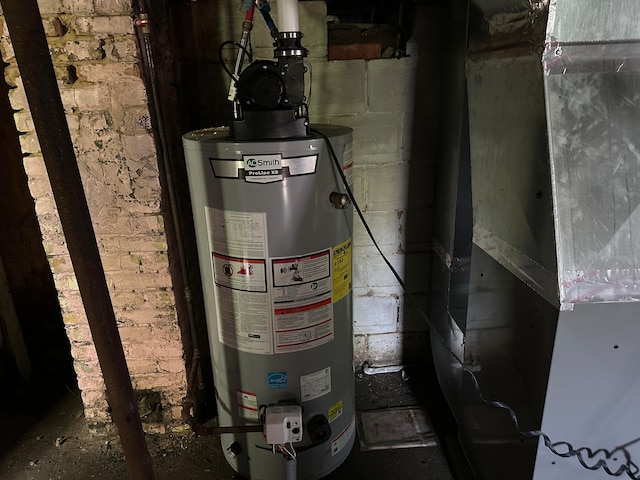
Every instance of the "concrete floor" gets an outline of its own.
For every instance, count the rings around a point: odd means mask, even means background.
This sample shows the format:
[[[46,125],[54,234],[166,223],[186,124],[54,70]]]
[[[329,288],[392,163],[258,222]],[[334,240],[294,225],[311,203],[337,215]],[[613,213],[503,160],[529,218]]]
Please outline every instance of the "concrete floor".
[[[0,478],[8,480],[95,479],[127,479],[127,471],[117,437],[97,436],[90,433],[84,420],[79,394],[71,391],[56,392],[52,390],[49,395],[59,394],[59,401],[48,411],[38,407],[46,399],[37,395],[19,396],[17,402],[0,404]],[[465,462],[448,447],[448,454],[439,446],[361,452],[357,442],[348,458],[327,480],[354,479],[370,480],[374,479],[395,480],[413,479],[430,480],[448,480],[459,479],[467,480]],[[452,424],[428,367],[408,369],[409,378],[406,382],[399,373],[372,375],[356,374],[356,403],[359,410],[385,409],[394,407],[421,406],[428,412],[435,430],[447,445],[452,436]],[[197,437],[188,433],[184,435],[149,435],[147,441],[158,480],[207,479],[242,479],[226,463],[216,437]]]
[[[453,476],[443,449],[439,446],[361,452],[357,441],[348,459],[332,474],[325,478],[329,480],[352,479],[364,480],[375,479],[394,479],[453,480]],[[356,374],[356,409],[361,410],[373,410],[412,406],[420,406],[429,411],[435,404],[433,399],[429,400],[430,388],[420,368],[407,370],[409,380],[403,380],[401,372],[375,375]],[[437,397],[439,392],[435,392],[433,397]],[[435,418],[435,413],[430,414]]]

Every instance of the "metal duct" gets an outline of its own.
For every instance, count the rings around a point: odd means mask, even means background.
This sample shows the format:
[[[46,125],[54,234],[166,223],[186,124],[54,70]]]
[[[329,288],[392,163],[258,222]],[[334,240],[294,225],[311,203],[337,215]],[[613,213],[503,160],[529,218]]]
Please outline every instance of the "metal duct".
[[[635,380],[640,354],[633,341],[640,333],[640,139],[640,24],[631,12],[639,12],[640,0],[552,0],[544,11],[545,2],[474,1],[481,13],[471,18],[466,63],[468,137],[463,124],[455,126],[463,146],[469,141],[468,160],[464,148],[450,146],[442,170],[455,175],[441,186],[442,216],[452,219],[436,232],[432,340],[440,382],[459,424],[461,443],[478,479],[510,478],[544,480],[605,479],[606,471],[635,478],[640,449],[637,443],[640,421],[633,408],[640,392],[640,383]],[[481,400],[459,362],[473,370],[485,399],[502,401],[512,406],[523,432],[540,428],[548,435],[547,445],[536,435],[521,435],[507,412]],[[454,106],[462,101],[461,93],[449,103]],[[517,9],[529,2],[530,10]],[[451,224],[456,232],[450,241]]]
[[[640,83],[640,21],[628,12],[637,10],[640,4],[637,0],[625,0],[618,2],[585,2],[581,0],[567,0],[552,5],[546,46],[543,59],[548,117],[549,142],[556,199],[555,211],[560,291],[560,301],[569,308],[571,304],[640,299],[640,251],[636,239],[640,232],[640,170],[637,165],[640,158]],[[591,9],[583,13],[583,3],[588,3]]]
[[[553,438],[567,441],[577,447],[605,448],[609,451],[592,456],[582,453],[584,464],[594,467],[602,454],[605,462],[597,471],[586,471],[575,458],[559,458],[543,446],[539,447],[534,478],[538,480],[603,478],[605,469],[637,479],[640,449],[637,443],[640,422],[629,399],[640,396],[640,383],[636,380],[640,354],[633,339],[640,335],[640,244],[640,77],[640,24],[636,13],[640,7],[639,0],[604,2],[592,0],[558,0],[550,5],[548,30],[543,58],[544,82],[553,194],[560,308],[552,365],[549,376],[542,428]]]
[[[532,4],[544,3],[542,1],[526,0],[472,0],[472,3],[476,6],[483,12],[484,16],[488,19],[497,14],[502,13],[512,13],[526,11],[530,8]]]
[[[555,0],[551,2],[549,14],[548,42],[572,43],[576,44],[626,42],[630,44],[637,43],[640,38],[640,25],[637,14],[640,3],[636,0],[617,0],[613,1],[591,0]]]

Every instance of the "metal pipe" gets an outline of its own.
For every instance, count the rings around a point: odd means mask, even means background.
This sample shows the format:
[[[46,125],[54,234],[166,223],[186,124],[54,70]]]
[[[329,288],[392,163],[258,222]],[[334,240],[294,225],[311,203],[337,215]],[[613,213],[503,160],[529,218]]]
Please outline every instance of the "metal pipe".
[[[247,10],[245,16],[242,29],[242,33],[240,42],[241,48],[239,48],[234,70],[234,73],[237,79],[241,72],[243,62],[253,25],[253,18],[256,4],[253,0],[250,6]],[[228,98],[231,100],[235,100],[235,94],[233,98]]]
[[[79,288],[102,371],[112,418],[118,430],[130,478],[134,480],[150,480],[155,478],[141,423],[108,289],[72,143],[44,31],[37,0],[0,0],[21,74],[32,117],[38,137]]]
[[[184,254],[185,250],[181,223],[177,203],[177,196],[175,190],[175,182],[173,176],[173,170],[168,158],[168,144],[157,83],[156,70],[151,40],[151,23],[147,13],[141,13],[134,24],[140,28],[145,62],[150,76],[151,100],[157,117],[159,144],[160,150],[158,154],[161,158],[164,169],[164,175],[166,180],[168,196],[173,225],[176,232],[176,240],[181,273],[184,284],[184,294],[187,308],[187,312],[194,351],[193,355],[196,362],[199,358],[199,342],[193,308],[191,288],[188,279],[188,269]]]
[[[181,413],[183,421],[191,427],[193,432],[198,436],[215,435],[230,433],[240,433],[263,432],[263,424],[231,426],[207,426],[197,423],[196,419],[189,412],[193,405],[193,400],[187,398],[183,402],[182,412]]]
[[[240,76],[245,55],[253,26],[253,18],[256,4],[255,1],[251,0],[251,3],[246,12],[242,28],[242,33],[234,69],[234,75],[231,80],[227,99],[233,102],[233,119],[240,120],[240,106],[236,100],[237,92],[237,88],[236,84]]]
[[[297,478],[297,461],[296,457],[289,457],[285,459],[286,465],[286,479],[289,480],[296,480]]]
[[[408,377],[405,372],[405,365],[386,366],[376,367],[370,366],[368,362],[364,362],[362,366],[362,370],[364,374],[370,375],[391,373],[402,372],[403,379],[409,378]]]
[[[267,1],[261,1],[259,7],[260,13],[261,13],[266,24],[270,31],[270,34],[273,39],[276,40],[278,35],[278,30],[272,18],[270,13],[271,11],[271,7]]]
[[[139,12],[133,24],[137,27],[138,37],[143,55],[144,64],[147,69],[151,94],[150,99],[156,114],[156,120],[159,143],[158,155],[162,162],[173,226],[175,233],[177,252],[184,289],[183,289],[193,349],[190,370],[188,377],[188,389],[187,398],[183,403],[195,396],[193,391],[197,385],[198,390],[205,390],[200,361],[201,357],[190,284],[185,254],[182,225],[181,225],[172,167],[169,158],[169,150],[158,85],[151,35],[151,20],[146,12],[144,0],[138,0],[138,7]],[[195,417],[198,406],[195,400],[188,402],[192,409]]]

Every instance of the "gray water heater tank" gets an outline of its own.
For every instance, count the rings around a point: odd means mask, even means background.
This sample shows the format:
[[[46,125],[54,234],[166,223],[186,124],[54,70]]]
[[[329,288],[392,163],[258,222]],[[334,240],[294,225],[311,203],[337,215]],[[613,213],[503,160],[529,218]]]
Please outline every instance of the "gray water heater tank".
[[[348,455],[355,440],[355,415],[352,313],[352,211],[350,203],[335,201],[335,197],[346,199],[344,183],[321,135],[313,133],[309,138],[267,141],[233,141],[225,127],[189,132],[183,139],[205,302],[220,426],[259,425],[270,406],[270,432],[283,433],[285,450],[295,451],[297,479],[318,479],[336,469]],[[221,444],[230,465],[247,479],[280,480],[291,477],[284,455],[268,442],[263,432],[221,434]],[[315,127],[330,140],[348,184],[352,177],[351,128],[324,125]],[[286,413],[290,407],[302,412],[301,426]]]

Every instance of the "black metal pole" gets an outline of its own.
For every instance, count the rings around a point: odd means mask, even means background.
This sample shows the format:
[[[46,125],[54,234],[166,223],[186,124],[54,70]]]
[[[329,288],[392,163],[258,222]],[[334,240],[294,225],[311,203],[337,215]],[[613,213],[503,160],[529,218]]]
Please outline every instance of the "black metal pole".
[[[118,430],[130,478],[134,480],[151,480],[155,478],[151,460],[146,444],[125,358],[90,216],[60,95],[38,6],[36,0],[0,0],[20,71],[63,229],[101,367],[113,420]]]

